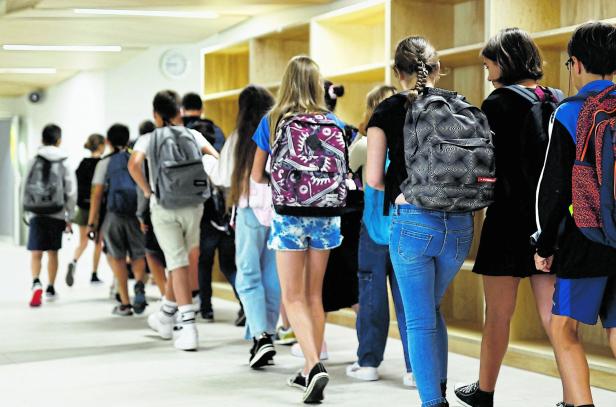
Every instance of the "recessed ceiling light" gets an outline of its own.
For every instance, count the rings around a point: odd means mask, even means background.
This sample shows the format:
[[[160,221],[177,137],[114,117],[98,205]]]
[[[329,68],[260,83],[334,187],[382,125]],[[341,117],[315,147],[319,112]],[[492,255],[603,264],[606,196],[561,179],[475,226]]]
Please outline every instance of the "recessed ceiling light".
[[[117,45],[107,46],[72,45],[3,45],[3,49],[7,51],[40,51],[63,52],[118,52],[122,51],[122,47]]]
[[[56,74],[57,70],[54,68],[0,68],[0,74]]]
[[[219,13],[204,11],[174,11],[152,10],[142,10],[136,9],[132,10],[120,9],[74,9],[74,12],[78,14],[99,15],[124,16],[153,17],[181,18],[204,19],[215,19],[220,17]]]

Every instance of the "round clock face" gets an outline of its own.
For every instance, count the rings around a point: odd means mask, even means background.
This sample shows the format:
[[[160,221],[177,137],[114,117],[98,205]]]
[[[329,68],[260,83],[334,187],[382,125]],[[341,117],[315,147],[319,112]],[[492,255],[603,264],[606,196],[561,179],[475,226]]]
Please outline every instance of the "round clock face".
[[[164,53],[161,58],[161,70],[163,74],[172,79],[176,79],[180,78],[184,76],[188,70],[188,60],[183,54],[176,50],[169,50]]]

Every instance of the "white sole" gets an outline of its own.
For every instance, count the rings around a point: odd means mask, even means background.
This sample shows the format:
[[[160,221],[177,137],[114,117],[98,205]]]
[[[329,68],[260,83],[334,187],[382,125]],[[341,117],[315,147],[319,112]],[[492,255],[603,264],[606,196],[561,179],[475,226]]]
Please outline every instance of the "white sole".
[[[307,387],[304,394],[303,399],[303,403],[319,403],[324,399],[323,392],[329,381],[329,374],[322,372],[315,375],[313,379]],[[319,396],[314,399],[310,400],[313,396]],[[311,394],[316,391],[320,394]]]
[[[249,365],[251,366],[249,367],[253,367],[256,365],[260,362],[269,354],[273,357],[276,353],[275,349],[273,345],[268,345],[259,349],[259,350],[251,360]],[[268,364],[266,364],[262,366],[266,366]]]
[[[456,396],[454,391],[454,395],[456,400],[459,404],[460,405],[464,407],[472,407],[472,406],[459,399],[457,395]]]

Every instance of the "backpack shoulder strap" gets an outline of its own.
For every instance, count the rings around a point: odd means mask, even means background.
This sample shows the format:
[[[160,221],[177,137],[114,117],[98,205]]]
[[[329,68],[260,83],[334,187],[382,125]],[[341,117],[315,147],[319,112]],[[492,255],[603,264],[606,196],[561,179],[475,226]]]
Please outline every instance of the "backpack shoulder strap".
[[[508,89],[514,92],[528,101],[533,104],[539,102],[540,102],[539,98],[534,92],[527,88],[520,85],[513,84],[515,85],[511,85],[504,87],[504,89]]]
[[[548,90],[553,96],[556,100],[557,103],[559,103],[565,99],[564,94],[560,89],[553,88],[551,87],[547,87]]]

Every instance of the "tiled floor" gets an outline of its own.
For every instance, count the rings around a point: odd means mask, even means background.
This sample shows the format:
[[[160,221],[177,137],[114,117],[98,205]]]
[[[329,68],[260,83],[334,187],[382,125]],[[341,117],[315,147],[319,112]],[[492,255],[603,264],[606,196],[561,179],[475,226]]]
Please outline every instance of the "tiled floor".
[[[56,303],[43,305],[40,309],[30,309],[27,305],[30,282],[27,253],[24,249],[0,245],[0,258],[3,262],[0,298],[3,322],[0,326],[0,407],[37,407],[108,406],[112,407],[241,406],[288,406],[300,404],[301,392],[285,387],[285,379],[302,366],[302,361],[290,355],[288,347],[279,347],[275,366],[263,372],[251,371],[247,366],[249,344],[242,340],[242,330],[231,325],[238,305],[223,301],[214,301],[217,324],[200,324],[201,347],[198,353],[185,353],[174,350],[170,343],[159,340],[146,326],[145,317],[122,318],[110,316],[112,304],[108,299],[108,285],[92,287],[88,284],[89,261],[85,260],[79,269],[75,286],[70,289],[63,284],[64,265],[59,275],[57,287],[60,298]],[[326,334],[331,359],[326,364],[332,376],[325,404],[336,406],[419,406],[417,391],[405,389],[400,383],[403,366],[400,341],[390,340],[381,372],[382,381],[370,383],[360,383],[347,378],[344,372],[346,365],[353,361],[357,342],[354,330],[329,325]],[[496,406],[508,407],[521,406],[529,407],[554,406],[560,397],[560,382],[556,379],[504,366],[496,399]],[[451,353],[449,378],[451,384],[475,378],[479,361]],[[595,389],[594,393],[597,406],[616,407],[616,393]],[[101,276],[107,283],[112,279],[106,266]],[[153,297],[157,290],[148,285],[148,291]]]

